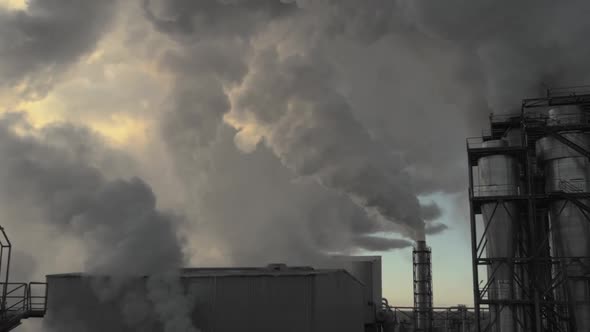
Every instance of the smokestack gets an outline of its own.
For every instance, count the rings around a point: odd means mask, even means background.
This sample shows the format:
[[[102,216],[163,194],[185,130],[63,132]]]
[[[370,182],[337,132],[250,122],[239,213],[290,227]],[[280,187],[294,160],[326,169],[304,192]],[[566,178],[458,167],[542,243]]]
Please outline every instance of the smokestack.
[[[432,331],[432,316],[433,312],[432,297],[431,253],[431,249],[427,246],[425,241],[417,241],[413,251],[413,275],[414,279],[413,283],[414,287],[414,311],[415,331]]]

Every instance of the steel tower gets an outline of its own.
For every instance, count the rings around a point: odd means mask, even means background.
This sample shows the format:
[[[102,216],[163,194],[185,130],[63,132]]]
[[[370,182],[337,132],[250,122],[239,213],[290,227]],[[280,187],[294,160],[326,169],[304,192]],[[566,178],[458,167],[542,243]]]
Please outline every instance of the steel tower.
[[[523,100],[520,114],[490,116],[491,128],[480,137],[466,140],[469,169],[469,193],[472,246],[474,300],[477,331],[509,332],[514,331],[590,331],[590,87],[548,90],[546,97]],[[482,310],[489,310],[489,321],[483,325]]]

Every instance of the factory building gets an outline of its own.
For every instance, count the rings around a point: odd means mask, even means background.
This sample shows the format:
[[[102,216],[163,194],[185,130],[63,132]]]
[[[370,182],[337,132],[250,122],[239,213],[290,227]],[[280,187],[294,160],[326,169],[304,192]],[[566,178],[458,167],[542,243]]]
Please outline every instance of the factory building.
[[[470,188],[469,193],[471,218],[474,298],[477,331],[509,332],[524,331],[590,331],[590,94],[570,89],[548,90],[546,97],[523,100],[520,113],[490,116],[491,128],[480,137],[467,140]],[[483,315],[489,315],[489,321],[483,322]]]
[[[287,267],[283,265],[271,265],[265,268],[211,268],[183,269],[180,274],[181,290],[191,308],[189,315],[194,326],[203,332],[232,332],[236,331],[281,332],[331,331],[358,332],[364,329],[364,287],[361,282],[344,270],[318,270],[310,268]],[[66,326],[73,331],[101,332],[106,331],[136,331],[138,327],[143,331],[163,331],[157,309],[151,308],[149,281],[147,277],[124,281],[111,280],[107,277],[101,277],[82,274],[59,274],[47,276],[48,288],[48,312],[44,322],[49,326]],[[171,300],[170,307],[176,305]]]

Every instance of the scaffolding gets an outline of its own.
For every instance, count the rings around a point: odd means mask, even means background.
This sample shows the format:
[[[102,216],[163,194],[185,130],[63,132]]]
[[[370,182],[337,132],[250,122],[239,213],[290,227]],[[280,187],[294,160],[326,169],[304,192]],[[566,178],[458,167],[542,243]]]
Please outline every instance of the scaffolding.
[[[568,294],[566,284],[574,278],[581,278],[590,282],[589,274],[573,276],[567,274],[573,265],[588,272],[590,257],[563,257],[552,254],[551,242],[554,235],[548,215],[551,204],[562,201],[575,205],[590,223],[590,207],[585,200],[590,198],[589,192],[568,181],[559,181],[559,190],[545,192],[545,176],[537,158],[536,142],[544,137],[551,137],[570,149],[590,159],[590,151],[583,145],[562,133],[574,131],[590,133],[590,122],[575,122],[564,120],[563,124],[549,123],[550,119],[544,112],[550,108],[572,105],[581,108],[585,114],[590,108],[590,89],[558,89],[548,91],[546,97],[523,100],[520,114],[490,116],[490,130],[484,132],[481,137],[467,139],[467,148],[469,171],[469,192],[474,303],[476,331],[500,331],[497,315],[485,321],[483,312],[501,312],[505,310],[514,313],[509,331],[577,331],[573,314],[576,304]],[[506,190],[497,186],[487,186],[474,182],[474,172],[478,170],[480,158],[497,155],[510,156],[520,164],[517,187]],[[510,241],[515,244],[512,257],[487,257],[486,250],[489,240],[490,223],[494,222],[493,214],[504,213],[511,219],[513,229]],[[507,296],[492,296],[499,286],[493,275],[500,269],[511,272],[510,291]],[[504,146],[485,145],[487,141],[506,139],[509,133],[519,133],[511,138],[511,144]],[[483,205],[487,208],[488,220],[483,220]],[[517,207],[518,214],[512,215],[510,206]]]

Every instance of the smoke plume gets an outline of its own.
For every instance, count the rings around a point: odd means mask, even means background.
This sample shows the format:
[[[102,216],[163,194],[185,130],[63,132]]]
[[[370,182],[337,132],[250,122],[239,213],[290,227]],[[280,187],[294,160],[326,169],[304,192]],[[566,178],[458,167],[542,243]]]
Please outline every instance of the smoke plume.
[[[94,146],[100,142],[99,138],[81,127],[73,131],[70,126],[62,127],[55,125],[49,128],[37,130],[31,128],[21,114],[10,114],[0,118],[0,153],[5,156],[0,163],[0,196],[6,205],[25,204],[38,213],[38,217],[59,231],[84,240],[86,272],[131,278],[149,274],[176,271],[184,262],[181,243],[176,233],[176,226],[180,223],[177,216],[157,210],[155,197],[150,187],[139,178],[121,179],[109,179],[89,161],[86,149],[76,149],[85,146]],[[151,294],[160,302],[154,304],[154,309],[161,319],[167,331],[195,331],[186,312],[169,307],[174,305],[183,307],[184,294],[168,291],[175,281],[174,276],[169,276],[168,284],[148,283]],[[108,288],[96,287],[97,295],[108,297]],[[177,330],[178,322],[189,327]],[[162,294],[167,295],[167,302],[160,301]],[[18,255],[19,263],[24,263],[23,256]],[[68,136],[72,141],[58,140]],[[93,144],[84,143],[88,138]]]
[[[360,236],[355,239],[362,247],[372,251],[387,251],[393,249],[397,249],[406,248],[412,246],[412,242],[407,240],[399,239],[392,239],[380,237],[372,236]]]
[[[148,17],[160,31],[170,34],[185,45],[185,51],[199,61],[192,61],[191,73],[197,71],[213,78],[207,81],[223,86],[223,93],[228,97],[230,105],[225,101],[203,110],[184,108],[169,115],[175,118],[188,112],[199,115],[198,127],[202,128],[208,123],[208,131],[217,127],[215,120],[224,115],[225,122],[237,129],[236,143],[242,151],[252,152],[261,139],[288,168],[300,177],[310,177],[323,186],[346,195],[373,218],[381,218],[398,224],[400,232],[411,238],[422,238],[424,234],[424,218],[409,175],[404,169],[406,165],[400,157],[372,138],[369,132],[355,117],[348,102],[335,88],[331,66],[320,56],[315,56],[313,50],[302,50],[310,55],[280,54],[272,47],[257,41],[267,36],[266,26],[285,30],[298,22],[293,20],[300,12],[291,5],[267,1],[222,3],[213,1],[208,5],[191,6],[179,1],[162,5],[167,16],[177,18],[173,20],[159,19],[151,10],[148,2],[144,3]],[[221,53],[216,57],[203,58],[199,50],[211,45],[210,39],[226,39],[230,45],[254,44],[232,60],[227,60],[227,53]],[[223,25],[223,29],[214,29],[199,17],[216,17],[216,24]],[[224,67],[215,65],[220,61],[235,62],[243,65]],[[177,125],[173,130],[165,129],[177,135],[183,131]],[[236,68],[232,75],[227,75],[227,68]],[[200,102],[192,104],[199,109],[204,104]],[[240,20],[235,20],[235,12],[241,13]],[[260,17],[266,18],[265,24],[258,21]],[[244,22],[248,22],[249,29],[243,29]],[[293,47],[288,41],[284,48]],[[211,58],[208,64],[202,60]],[[216,134],[210,133],[210,140]],[[207,141],[201,138],[195,142]]]
[[[197,332],[201,331],[194,327],[190,317],[195,301],[185,296],[182,283],[178,280],[178,276],[173,274],[169,275],[161,274],[149,277],[147,283],[148,297],[155,306],[155,310],[163,324],[165,332]]]
[[[146,11],[155,28],[174,39],[185,58],[199,58],[171,71],[178,77],[184,77],[184,71],[206,73],[204,81],[220,85],[230,104],[221,94],[214,113],[201,103],[184,104],[181,111],[166,115],[190,114],[199,134],[199,142],[216,140],[221,116],[237,130],[236,143],[242,151],[252,151],[266,146],[295,174],[314,179],[323,186],[345,194],[368,212],[371,219],[384,219],[397,224],[395,230],[413,238],[423,237],[424,221],[432,211],[419,205],[415,196],[430,193],[463,191],[465,187],[462,142],[475,128],[479,128],[490,111],[503,112],[518,104],[521,97],[537,94],[542,83],[551,86],[582,83],[586,76],[583,55],[588,50],[578,45],[586,27],[583,18],[569,22],[567,13],[579,13],[584,4],[576,2],[561,6],[548,2],[519,4],[510,9],[492,2],[432,4],[426,1],[319,1],[212,1],[197,4],[180,1],[144,3],[146,8],[160,8]],[[165,129],[176,134],[192,131],[187,125],[177,123]],[[440,233],[447,227],[439,223],[426,226],[428,234]],[[208,154],[197,145],[186,142],[187,149]],[[543,22],[558,22],[566,37],[555,26]],[[200,84],[191,84],[195,91],[205,91]],[[506,18],[509,24],[497,24]],[[182,165],[194,163],[183,159]],[[220,40],[229,46],[219,47]]]
[[[404,226],[404,234],[415,239],[424,237],[424,224],[416,194],[413,190],[409,174],[403,171],[404,161],[370,138],[369,134],[354,117],[347,102],[332,87],[334,83],[327,79],[331,76],[328,65],[315,65],[320,61],[298,56],[291,56],[281,60],[278,53],[268,50],[254,60],[242,84],[231,92],[232,109],[227,118],[229,123],[240,129],[251,126],[259,129],[258,134],[288,168],[300,176],[313,178],[326,187],[347,195],[370,213],[374,212],[386,219]],[[243,140],[239,132],[236,137]]]
[[[39,218],[64,232],[81,237],[85,240],[87,253],[85,270],[100,273],[143,274],[179,266],[183,259],[180,246],[175,233],[175,216],[157,210],[155,197],[150,187],[139,178],[109,180],[94,166],[86,163],[84,156],[51,143],[51,136],[42,130],[38,131],[31,129],[25,119],[19,114],[11,114],[0,119],[0,151],[4,156],[0,173],[0,195],[5,201],[20,204],[27,202],[39,214]],[[85,138],[81,134],[73,141],[78,144]],[[28,128],[27,132],[19,136],[19,129]],[[59,131],[59,127],[53,127],[49,132]],[[149,256],[144,251],[151,247]]]

